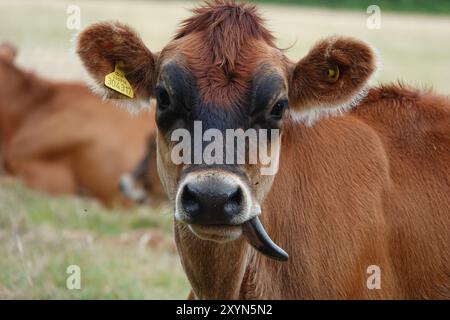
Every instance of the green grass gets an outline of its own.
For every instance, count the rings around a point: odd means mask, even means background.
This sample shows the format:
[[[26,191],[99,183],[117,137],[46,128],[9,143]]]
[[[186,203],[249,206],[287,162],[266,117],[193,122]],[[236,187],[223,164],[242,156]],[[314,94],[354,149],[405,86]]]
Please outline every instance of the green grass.
[[[54,197],[28,190],[17,183],[0,185],[0,298],[13,299],[21,298],[30,299],[179,299],[187,297],[189,286],[179,262],[173,241],[171,215],[167,209],[152,209],[144,207],[129,209],[105,209],[95,201],[68,196]],[[69,290],[66,286],[67,277],[66,268],[73,263],[81,268],[81,290]]]
[[[256,2],[278,4],[302,5],[303,6],[319,7],[341,9],[364,10],[371,5],[378,5],[382,10],[400,12],[412,12],[432,14],[450,14],[450,0],[435,0],[431,1],[423,0],[398,0],[394,1],[390,0],[342,0],[338,1],[334,0],[256,0]]]

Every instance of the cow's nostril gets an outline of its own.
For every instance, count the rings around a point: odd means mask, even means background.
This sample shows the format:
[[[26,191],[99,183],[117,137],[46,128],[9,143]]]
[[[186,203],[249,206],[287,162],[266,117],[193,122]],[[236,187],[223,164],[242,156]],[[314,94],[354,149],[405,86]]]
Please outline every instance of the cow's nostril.
[[[193,187],[188,184],[186,184],[183,189],[181,197],[181,204],[182,206],[184,211],[192,217],[195,217],[199,213],[201,209],[201,205],[200,200],[197,194],[197,192]]]
[[[242,191],[240,187],[237,187],[229,193],[228,198],[225,203],[224,206],[224,213],[229,216],[233,216],[239,214],[239,213],[242,209],[242,204],[243,196]]]

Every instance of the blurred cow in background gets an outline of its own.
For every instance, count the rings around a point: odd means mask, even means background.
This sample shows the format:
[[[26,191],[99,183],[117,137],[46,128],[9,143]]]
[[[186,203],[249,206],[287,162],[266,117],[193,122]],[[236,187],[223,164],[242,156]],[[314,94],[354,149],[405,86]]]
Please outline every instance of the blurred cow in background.
[[[143,158],[131,172],[123,174],[120,180],[120,188],[122,192],[126,197],[139,203],[143,203],[153,205],[159,205],[168,199],[158,176],[156,157],[157,153],[156,138],[156,133],[149,135],[147,145],[147,152]]]
[[[56,83],[41,78],[29,72],[23,71],[14,64],[16,49],[8,44],[0,44],[0,127],[0,154],[6,173],[20,178],[27,186],[54,194],[71,193],[96,197],[107,205],[126,202],[119,189],[119,179],[122,174],[131,170],[143,157],[148,136],[155,130],[154,115],[152,111],[142,113],[138,116],[134,116],[124,111],[102,102],[100,98],[94,95],[83,84],[71,83]]]

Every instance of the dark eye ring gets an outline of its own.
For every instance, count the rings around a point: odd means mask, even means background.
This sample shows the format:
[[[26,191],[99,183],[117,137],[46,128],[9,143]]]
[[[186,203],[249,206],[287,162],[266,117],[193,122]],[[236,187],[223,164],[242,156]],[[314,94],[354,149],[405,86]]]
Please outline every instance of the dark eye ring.
[[[171,103],[169,94],[166,89],[162,88],[163,87],[158,87],[155,92],[156,98],[158,105],[159,108],[164,109],[170,106]]]
[[[282,118],[284,111],[288,104],[287,105],[287,100],[278,100],[272,108],[270,113],[273,118],[277,120],[279,120]]]

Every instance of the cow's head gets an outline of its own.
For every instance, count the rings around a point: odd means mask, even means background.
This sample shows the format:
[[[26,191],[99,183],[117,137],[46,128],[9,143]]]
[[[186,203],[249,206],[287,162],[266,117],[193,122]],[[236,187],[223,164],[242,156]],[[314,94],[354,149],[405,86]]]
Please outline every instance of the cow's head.
[[[147,149],[143,158],[131,172],[125,173],[121,176],[119,186],[121,191],[126,197],[139,203],[143,203],[151,205],[158,205],[167,199],[159,178],[157,170],[156,156],[157,154],[156,137],[156,133],[151,133],[147,139]]]
[[[223,242],[239,238],[243,232],[256,248],[274,258],[286,259],[284,252],[271,242],[257,218],[261,213],[260,207],[271,187],[275,175],[262,174],[263,165],[259,156],[255,164],[248,161],[241,163],[236,159],[243,150],[225,160],[229,150],[211,152],[213,161],[201,157],[210,152],[209,145],[228,129],[255,129],[258,133],[264,130],[279,129],[282,133],[284,121],[298,121],[310,125],[322,117],[338,114],[355,105],[363,96],[370,77],[376,68],[373,51],[361,41],[349,38],[335,37],[321,41],[299,62],[293,63],[275,46],[273,37],[265,27],[253,6],[232,3],[228,1],[217,1],[194,10],[194,15],[185,21],[173,40],[161,52],[153,54],[130,27],[117,23],[102,23],[93,25],[80,34],[77,50],[85,66],[97,85],[108,98],[125,98],[103,85],[105,77],[119,61],[124,73],[134,90],[134,97],[130,102],[147,101],[151,96],[157,99],[156,121],[158,126],[158,171],[165,189],[175,209],[175,219],[188,226],[193,233],[203,239]],[[180,140],[179,129],[191,133],[192,153],[183,156],[191,161],[179,163],[173,159],[173,148],[180,145],[172,140],[174,132]],[[278,161],[280,141],[268,139],[268,147],[272,152],[272,160]],[[232,144],[223,134],[223,146]],[[251,154],[251,143],[247,143],[244,150]],[[202,140],[195,130],[205,133]]]
[[[27,74],[18,68],[15,63],[17,52],[16,48],[8,42],[0,43],[0,126],[0,154],[5,146],[6,142],[11,136],[12,128],[20,114],[24,114],[21,105],[18,101],[22,92],[28,89],[28,79]]]
[[[17,49],[13,45],[8,42],[0,43],[0,80],[3,86],[0,86],[0,100],[5,100],[10,95],[15,95],[11,92],[20,84],[23,72],[18,69],[15,64],[16,57],[17,53]]]
[[[4,42],[0,44],[0,60],[3,62],[9,63],[13,63],[17,54],[17,50],[11,43],[7,42]]]

